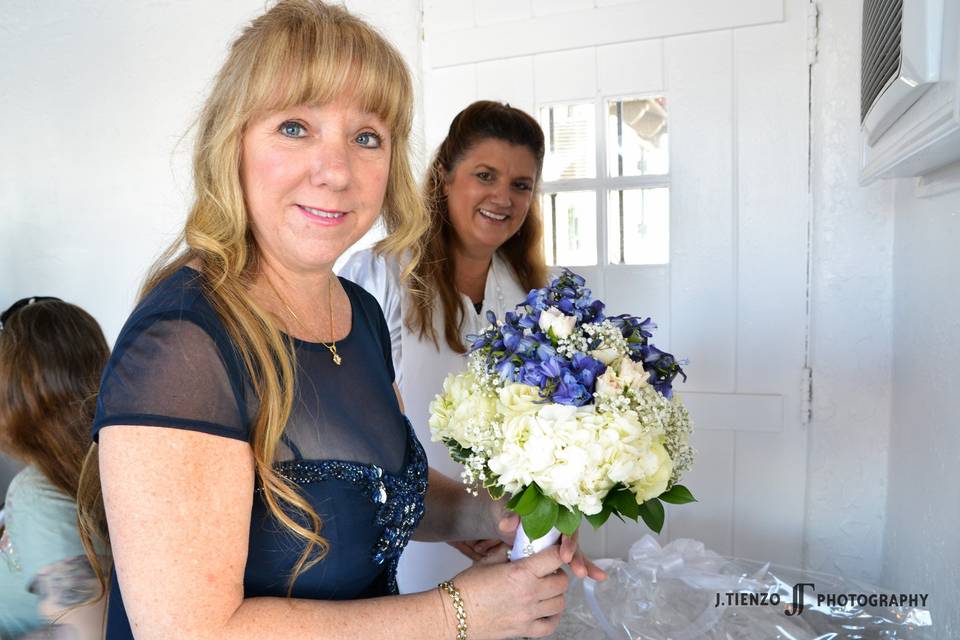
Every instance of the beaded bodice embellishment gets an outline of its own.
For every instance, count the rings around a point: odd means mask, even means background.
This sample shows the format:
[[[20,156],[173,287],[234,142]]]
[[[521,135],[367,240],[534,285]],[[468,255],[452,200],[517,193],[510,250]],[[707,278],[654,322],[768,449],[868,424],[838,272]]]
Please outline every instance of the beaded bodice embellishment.
[[[329,480],[347,481],[361,488],[366,496],[377,506],[375,525],[383,528],[382,534],[371,552],[371,560],[378,565],[386,565],[388,590],[392,594],[399,593],[396,579],[397,567],[401,553],[410,540],[424,513],[424,502],[427,490],[428,466],[426,455],[415,435],[411,426],[407,420],[407,454],[404,467],[399,474],[387,473],[378,465],[336,460],[292,460],[274,464],[275,471],[284,478],[299,485],[309,484]]]

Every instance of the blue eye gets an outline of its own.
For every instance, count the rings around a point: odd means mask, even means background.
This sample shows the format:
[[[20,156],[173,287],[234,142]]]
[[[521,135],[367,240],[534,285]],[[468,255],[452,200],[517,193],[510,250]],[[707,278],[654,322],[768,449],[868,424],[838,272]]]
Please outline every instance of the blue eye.
[[[355,141],[363,147],[374,149],[381,147],[382,141],[379,135],[373,132],[364,132],[356,136]]]
[[[306,128],[300,123],[293,121],[284,121],[278,128],[279,132],[286,137],[297,138],[305,137],[306,133]]]

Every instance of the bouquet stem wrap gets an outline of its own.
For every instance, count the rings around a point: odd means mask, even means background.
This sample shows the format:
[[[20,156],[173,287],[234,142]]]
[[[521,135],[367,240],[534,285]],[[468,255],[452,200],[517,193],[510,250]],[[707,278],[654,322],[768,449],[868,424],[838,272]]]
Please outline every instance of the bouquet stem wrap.
[[[555,544],[560,537],[561,533],[556,527],[551,528],[544,536],[531,540],[525,532],[521,523],[517,530],[515,540],[510,555],[510,560],[515,561],[528,557]]]

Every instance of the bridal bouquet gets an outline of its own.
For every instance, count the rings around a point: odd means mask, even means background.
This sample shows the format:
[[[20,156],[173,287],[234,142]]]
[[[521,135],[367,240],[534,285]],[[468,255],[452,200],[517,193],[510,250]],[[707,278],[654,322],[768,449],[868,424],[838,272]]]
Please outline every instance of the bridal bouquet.
[[[583,278],[566,270],[546,288],[532,290],[526,299],[500,321],[488,311],[489,327],[472,342],[467,371],[449,376],[430,407],[432,440],[444,442],[454,459],[464,465],[463,479],[474,496],[483,487],[496,499],[511,495],[507,506],[522,518],[512,558],[529,555],[553,543],[561,533],[573,534],[584,516],[595,528],[601,526],[611,514],[642,521],[659,533],[665,520],[662,501],[677,504],[694,501],[692,494],[678,482],[694,461],[689,441],[691,425],[687,411],[672,391],[672,382],[677,375],[687,378],[674,357],[650,344],[652,321],[627,315],[605,317],[603,303],[592,298]]]

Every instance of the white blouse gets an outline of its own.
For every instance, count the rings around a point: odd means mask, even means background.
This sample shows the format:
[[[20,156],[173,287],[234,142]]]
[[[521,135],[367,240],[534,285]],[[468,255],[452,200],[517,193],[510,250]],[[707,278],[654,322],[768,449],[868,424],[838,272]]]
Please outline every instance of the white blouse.
[[[395,259],[387,259],[368,249],[353,254],[341,270],[340,275],[362,286],[378,300],[383,310],[390,331],[396,379],[405,407],[405,411],[426,451],[430,466],[448,476],[459,480],[462,467],[451,460],[443,443],[431,442],[428,424],[430,402],[442,389],[443,381],[449,373],[462,371],[466,364],[466,356],[452,351],[445,342],[442,312],[438,308],[433,315],[434,327],[438,337],[439,348],[428,338],[421,339],[404,325],[404,291],[399,279],[399,265]],[[447,545],[411,542],[401,558],[398,579],[402,593],[432,589],[437,583],[450,578],[471,564],[467,558]],[[462,335],[478,334],[488,325],[486,314],[489,309],[499,318],[525,300],[528,292],[522,289],[511,267],[499,254],[495,254],[486,282],[481,312],[477,313],[469,297],[461,294],[464,313]]]

